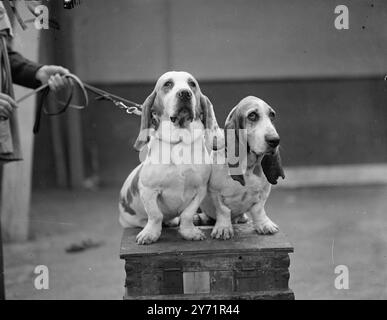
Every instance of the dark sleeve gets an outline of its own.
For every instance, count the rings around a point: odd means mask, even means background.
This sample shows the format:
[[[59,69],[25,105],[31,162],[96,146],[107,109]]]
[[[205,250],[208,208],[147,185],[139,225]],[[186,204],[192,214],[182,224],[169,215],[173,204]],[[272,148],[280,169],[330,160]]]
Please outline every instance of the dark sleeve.
[[[12,78],[13,79],[13,83],[30,88],[36,88],[40,86],[41,82],[35,78],[37,70],[43,65],[33,62],[25,58],[20,54],[9,47],[8,48],[8,53],[10,62]]]

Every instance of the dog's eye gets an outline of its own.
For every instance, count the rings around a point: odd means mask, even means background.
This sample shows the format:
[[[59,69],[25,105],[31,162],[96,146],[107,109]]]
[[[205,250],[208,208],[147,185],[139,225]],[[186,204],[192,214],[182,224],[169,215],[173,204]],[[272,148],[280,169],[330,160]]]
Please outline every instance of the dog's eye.
[[[168,88],[172,88],[173,86],[173,82],[172,81],[168,81],[164,83],[164,87]]]
[[[252,112],[248,115],[248,119],[251,121],[255,122],[259,119],[259,115],[255,112]]]
[[[196,84],[193,80],[189,80],[191,81],[188,81],[189,86],[193,87],[191,88],[196,88]]]
[[[276,115],[274,111],[270,111],[269,113],[269,117],[273,122],[274,120]]]

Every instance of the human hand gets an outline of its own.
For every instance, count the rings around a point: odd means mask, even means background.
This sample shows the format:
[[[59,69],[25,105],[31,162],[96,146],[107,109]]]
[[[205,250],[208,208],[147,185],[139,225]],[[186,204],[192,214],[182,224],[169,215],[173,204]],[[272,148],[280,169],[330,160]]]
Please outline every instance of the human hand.
[[[43,66],[37,71],[36,75],[36,79],[40,81],[41,81],[42,84],[48,84],[51,90],[55,91],[60,90],[66,88],[69,84],[69,80],[63,77],[65,75],[69,73],[69,70],[60,66],[52,65],[44,65],[46,66]]]
[[[3,121],[8,119],[16,108],[17,108],[17,104],[16,103],[10,96],[6,94],[0,93],[0,121]]]

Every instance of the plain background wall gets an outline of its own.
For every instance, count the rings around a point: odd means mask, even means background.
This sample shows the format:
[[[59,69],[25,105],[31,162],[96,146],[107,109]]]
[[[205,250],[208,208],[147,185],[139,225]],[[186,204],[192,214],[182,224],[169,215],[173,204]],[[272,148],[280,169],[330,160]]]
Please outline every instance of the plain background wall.
[[[246,95],[255,95],[264,99],[278,111],[277,126],[281,135],[283,160],[286,166],[299,166],[372,163],[387,163],[387,133],[386,118],[387,84],[383,80],[387,67],[385,36],[387,32],[387,4],[383,1],[352,0],[348,4],[351,29],[338,31],[334,27],[334,9],[341,1],[322,0],[247,0],[235,1],[229,0],[197,1],[179,0],[116,0],[110,3],[100,0],[84,0],[78,8],[60,13],[71,16],[71,24],[63,26],[61,31],[47,31],[54,39],[64,35],[71,38],[71,49],[52,41],[58,55],[71,55],[73,63],[72,70],[84,80],[134,101],[142,102],[151,91],[158,76],[169,69],[183,69],[191,72],[200,80],[203,91],[213,100],[220,125],[234,105]],[[139,128],[139,117],[127,115],[107,102],[93,102],[89,109],[81,112],[83,125],[86,174],[91,174],[91,157],[96,164],[103,181],[110,184],[119,184],[138,162],[138,155],[131,147]],[[41,132],[37,138],[34,170],[36,186],[54,185],[52,150],[48,123],[43,122]]]
[[[347,1],[350,19],[349,30],[336,30],[334,26],[334,8],[344,2],[337,0],[211,0],[116,0],[108,3],[102,0],[85,0],[80,7],[73,10],[72,30],[76,71],[85,81],[100,82],[133,82],[154,81],[158,75],[171,68],[189,70],[201,80],[293,78],[302,77],[314,78],[331,77],[380,76],[387,70],[385,55],[387,51],[387,7],[384,0],[357,0]]]

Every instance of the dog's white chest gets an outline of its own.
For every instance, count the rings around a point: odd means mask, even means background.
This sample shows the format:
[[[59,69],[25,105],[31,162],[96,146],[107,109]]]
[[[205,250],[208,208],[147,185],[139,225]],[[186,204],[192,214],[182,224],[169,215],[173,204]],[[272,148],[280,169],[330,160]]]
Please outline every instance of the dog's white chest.
[[[149,165],[144,165],[141,176],[141,185],[156,191],[159,195],[159,206],[164,215],[178,215],[192,200],[197,194],[199,189],[204,185],[209,178],[210,171],[209,167],[190,165],[177,165],[173,164],[167,165],[159,165],[147,164]]]
[[[198,140],[191,144],[180,143],[175,145],[168,144],[160,140],[154,140],[144,164],[140,178],[142,186],[156,190],[159,194],[159,205],[165,215],[167,213],[177,214],[190,203],[197,194],[198,190],[206,184],[209,178],[211,168],[209,164],[203,164],[204,157],[208,156],[201,139],[196,139]]]

